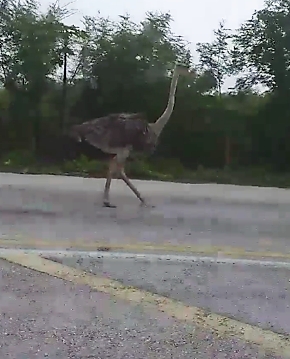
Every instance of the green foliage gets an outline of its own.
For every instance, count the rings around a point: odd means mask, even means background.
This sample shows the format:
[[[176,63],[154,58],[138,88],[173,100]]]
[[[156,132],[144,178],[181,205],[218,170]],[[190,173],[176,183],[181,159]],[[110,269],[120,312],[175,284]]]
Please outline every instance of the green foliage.
[[[208,74],[212,76],[215,83],[215,87],[220,95],[222,91],[222,86],[224,82],[226,76],[231,74],[233,68],[232,66],[231,51],[229,48],[229,41],[231,37],[229,33],[229,29],[225,28],[225,24],[223,20],[219,25],[218,29],[214,31],[215,36],[215,40],[211,43],[197,43],[197,51],[199,54],[201,67],[208,71]]]
[[[166,180],[169,180],[174,178],[172,174],[168,172],[168,173],[162,171],[162,170],[154,168],[150,164],[145,162],[145,161],[144,161],[139,160],[132,162],[127,166],[126,170],[129,176],[142,179]]]
[[[182,164],[179,159],[175,159],[173,158],[167,159],[161,158],[153,161],[152,162],[152,166],[155,170],[163,173],[167,173],[175,179],[181,179],[186,177],[187,171]]]
[[[34,155],[29,151],[17,150],[6,153],[0,158],[1,167],[2,166],[9,168],[15,168],[24,167],[35,164],[36,162]]]
[[[180,181],[190,183],[207,183],[230,184],[246,185],[269,186],[273,186],[285,188],[290,188],[290,173],[276,174],[264,167],[239,168],[235,170],[230,168],[220,169],[207,169],[200,165],[195,171],[185,169],[178,160],[162,159],[158,159],[151,163],[140,160],[128,163],[127,174],[132,178],[167,181]],[[7,154],[0,159],[0,169],[9,172],[16,172],[37,174],[41,173],[73,175],[88,177],[106,177],[107,167],[105,162],[94,160],[89,160],[86,156],[82,155],[74,161],[66,161],[62,166],[50,165],[45,166],[37,161],[32,153],[21,151],[14,151]]]
[[[236,67],[240,70],[246,70],[246,74],[240,78],[237,84],[239,88],[247,88],[251,87],[255,84],[260,83],[273,90],[285,92],[289,92],[290,87],[289,76],[289,68],[288,64],[290,55],[290,45],[289,41],[290,33],[289,27],[290,9],[288,1],[280,0],[265,1],[265,7],[259,11],[255,11],[252,17],[242,25],[233,38],[236,47],[235,60]]]
[[[66,172],[74,172],[86,174],[103,173],[106,171],[106,163],[95,160],[89,160],[85,155],[81,155],[80,157],[72,161],[66,161],[63,166],[63,170]]]

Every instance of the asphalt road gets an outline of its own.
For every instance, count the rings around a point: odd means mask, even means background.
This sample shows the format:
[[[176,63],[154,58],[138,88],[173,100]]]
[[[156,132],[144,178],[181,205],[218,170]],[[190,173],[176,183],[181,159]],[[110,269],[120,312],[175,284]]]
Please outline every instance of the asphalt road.
[[[64,258],[52,258],[57,262],[113,279],[120,281],[125,285],[135,287],[177,300],[191,306],[201,307],[207,311],[223,315],[237,320],[282,334],[290,335],[290,268],[273,268],[257,265],[225,264],[205,263],[185,263],[170,261],[130,260],[73,256]]]
[[[104,180],[54,176],[31,176],[7,174],[0,174],[0,238],[13,238],[19,236],[32,239],[90,241],[103,240],[109,243],[138,242],[164,243],[197,245],[234,246],[243,247],[250,250],[266,250],[280,252],[290,252],[289,240],[290,228],[290,190],[263,189],[247,187],[214,185],[188,185],[140,181],[135,181],[140,190],[155,208],[140,208],[138,201],[122,182],[114,181],[112,185],[111,201],[117,205],[117,209],[102,208],[101,202]]]
[[[139,181],[134,181],[139,189],[155,208],[141,208],[138,202],[121,181],[114,181],[112,185],[111,201],[117,205],[116,209],[102,208],[101,203],[104,180],[54,176],[31,176],[7,174],[0,174],[0,239],[12,242],[14,238],[35,240],[35,248],[42,239],[50,242],[52,249],[61,240],[74,240],[79,243],[100,241],[114,244],[146,242],[153,244],[169,243],[183,245],[243,247],[248,250],[290,253],[290,190],[214,185],[194,185]],[[257,349],[233,339],[223,340],[215,338],[209,333],[203,333],[166,318],[154,311],[143,313],[139,307],[119,302],[112,303],[109,298],[98,292],[91,293],[86,287],[81,290],[54,278],[45,277],[38,273],[10,266],[1,262],[1,293],[8,293],[0,296],[0,357],[7,358],[29,358],[54,358],[95,358],[96,349],[100,358],[112,357],[123,358],[153,357],[196,358],[232,358],[233,351],[237,358],[267,358],[257,353]],[[194,263],[153,262],[113,259],[64,258],[63,263],[119,280],[127,285],[134,286],[177,299],[187,304],[196,306],[280,333],[290,334],[289,285],[290,273],[288,269],[253,266],[205,263],[198,265]],[[12,357],[7,354],[12,349]]]
[[[0,260],[1,275],[0,280],[0,357],[4,359],[64,359],[86,359],[90,358],[99,359],[114,358],[119,359],[164,358],[189,359],[193,358],[200,359],[210,358],[223,359],[283,359],[278,356],[268,355],[253,345],[247,344],[234,338],[219,338],[209,331],[203,330],[191,325],[178,322],[162,312],[127,303],[121,300],[115,300],[106,294],[91,290],[86,286],[77,285],[15,265]]]

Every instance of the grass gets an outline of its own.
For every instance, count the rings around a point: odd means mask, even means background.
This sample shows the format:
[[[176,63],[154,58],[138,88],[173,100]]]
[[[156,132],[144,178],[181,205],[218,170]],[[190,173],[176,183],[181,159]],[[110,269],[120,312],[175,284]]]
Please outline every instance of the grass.
[[[277,187],[284,188],[290,188],[290,173],[279,174],[268,171],[263,168],[241,168],[234,170],[230,168],[220,169],[206,169],[200,165],[197,170],[191,170],[187,169],[176,159],[157,159],[147,162],[137,158],[135,161],[127,162],[126,171],[129,177],[139,179],[170,181],[193,183],[212,183]],[[84,156],[72,161],[67,161],[60,165],[45,165],[37,161],[30,153],[14,151],[0,158],[0,172],[8,172],[30,174],[44,174],[67,175],[98,178],[106,176],[107,167],[107,163],[103,161],[89,160]]]

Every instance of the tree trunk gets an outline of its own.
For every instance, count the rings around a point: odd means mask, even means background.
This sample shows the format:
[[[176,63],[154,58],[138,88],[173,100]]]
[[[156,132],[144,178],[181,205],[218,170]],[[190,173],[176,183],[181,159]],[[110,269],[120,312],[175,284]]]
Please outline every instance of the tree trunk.
[[[63,71],[62,90],[61,110],[60,113],[60,125],[62,133],[64,133],[66,126],[67,105],[67,50],[65,46],[64,57],[64,66]]]

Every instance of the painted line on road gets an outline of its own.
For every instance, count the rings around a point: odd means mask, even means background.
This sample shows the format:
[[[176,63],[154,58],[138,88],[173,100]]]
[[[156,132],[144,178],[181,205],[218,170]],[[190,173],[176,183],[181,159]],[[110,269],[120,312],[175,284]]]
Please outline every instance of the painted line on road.
[[[78,284],[87,285],[94,290],[110,294],[116,298],[143,305],[145,307],[153,307],[176,319],[188,322],[214,331],[220,337],[230,337],[234,336],[247,342],[257,345],[265,351],[289,357],[290,353],[290,336],[283,335],[235,320],[218,314],[206,312],[200,308],[186,305],[181,302],[132,287],[125,286],[117,281],[106,278],[96,276],[90,273],[63,265],[43,258],[38,255],[18,252],[20,253],[0,255],[0,258],[4,259],[12,263],[20,265],[39,272],[43,273]]]
[[[176,245],[168,243],[157,244],[153,242],[143,242],[132,238],[127,239],[125,243],[111,243],[108,241],[91,241],[89,242],[81,239],[75,240],[52,240],[32,239],[18,238],[14,238],[0,239],[0,248],[36,249],[65,250],[92,251],[100,251],[105,252],[116,251],[120,252],[155,253],[161,252],[162,254],[171,253],[180,253],[188,255],[195,255],[193,254],[203,255],[234,258],[263,258],[290,259],[290,253],[285,252],[283,253],[267,251],[251,251],[241,247],[221,246],[180,245]]]
[[[209,263],[222,265],[224,264],[250,266],[259,266],[290,269],[290,262],[276,261],[278,260],[269,261],[265,260],[232,258],[195,256],[179,255],[170,254],[170,255],[163,254],[143,253],[108,252],[94,251],[95,252],[83,251],[50,250],[29,249],[25,250],[19,249],[0,249],[0,255],[12,255],[20,253],[39,255],[47,259],[51,257],[58,258],[68,258],[79,257],[93,259],[123,260],[127,260],[156,262],[191,263],[200,263],[205,264]]]

